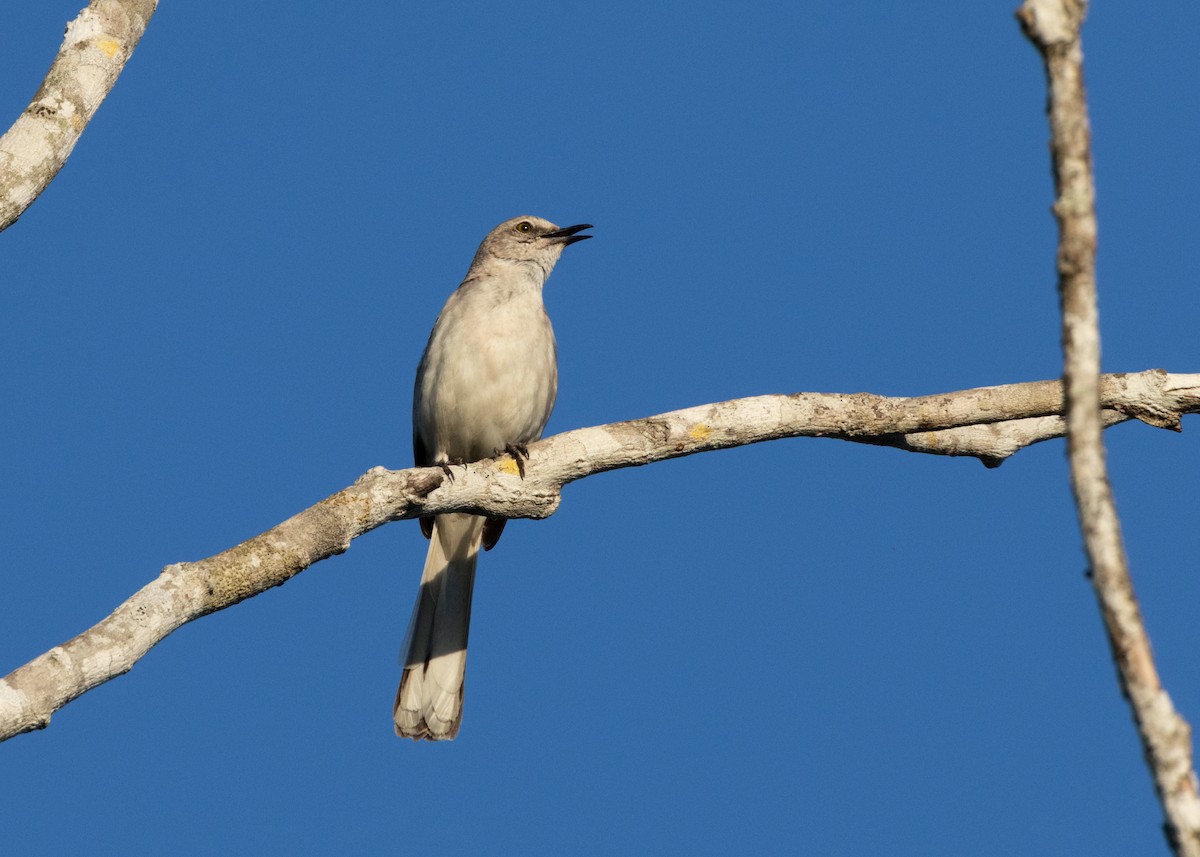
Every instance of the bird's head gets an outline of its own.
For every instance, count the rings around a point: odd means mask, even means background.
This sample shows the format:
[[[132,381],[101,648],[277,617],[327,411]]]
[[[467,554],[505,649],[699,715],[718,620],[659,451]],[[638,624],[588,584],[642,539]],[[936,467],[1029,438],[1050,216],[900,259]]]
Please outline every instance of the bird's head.
[[[582,224],[561,228],[542,218],[534,216],[519,216],[506,221],[494,228],[483,240],[476,255],[474,265],[494,259],[510,262],[531,264],[549,274],[565,247],[593,236],[578,234],[583,230],[592,228],[591,224]]]

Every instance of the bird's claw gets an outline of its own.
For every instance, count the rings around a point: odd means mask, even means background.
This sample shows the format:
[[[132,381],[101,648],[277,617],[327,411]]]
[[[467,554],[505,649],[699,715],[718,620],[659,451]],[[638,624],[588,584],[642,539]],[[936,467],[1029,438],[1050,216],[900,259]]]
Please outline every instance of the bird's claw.
[[[512,457],[517,466],[520,478],[525,479],[525,462],[529,457],[528,447],[524,444],[511,443],[507,445],[504,451]]]

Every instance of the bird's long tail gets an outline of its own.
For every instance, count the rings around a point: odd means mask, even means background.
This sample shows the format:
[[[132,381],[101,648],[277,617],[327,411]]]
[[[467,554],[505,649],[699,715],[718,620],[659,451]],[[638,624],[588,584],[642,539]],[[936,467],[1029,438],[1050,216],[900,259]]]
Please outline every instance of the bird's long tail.
[[[456,737],[461,723],[464,679],[473,584],[484,521],[483,517],[455,513],[436,516],[417,600],[402,649],[403,674],[398,691],[394,711],[395,728],[398,735],[415,739],[448,740]]]

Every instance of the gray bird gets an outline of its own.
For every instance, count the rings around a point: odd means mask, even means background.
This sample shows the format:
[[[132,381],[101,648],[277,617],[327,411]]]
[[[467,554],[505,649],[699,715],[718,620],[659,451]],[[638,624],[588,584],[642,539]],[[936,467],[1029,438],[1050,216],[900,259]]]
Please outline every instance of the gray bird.
[[[542,301],[542,289],[564,247],[592,236],[578,234],[591,224],[560,228],[540,217],[522,216],[501,223],[484,238],[461,285],[448,299],[433,328],[417,370],[413,406],[414,455],[417,466],[461,464],[510,452],[523,472],[524,445],[540,438],[552,411],[557,391],[556,341]],[[421,518],[421,529],[430,542],[418,596],[402,649],[403,672],[394,708],[396,734],[414,739],[453,740],[460,728],[472,592],[479,549],[491,549],[499,539],[507,519],[455,513]]]

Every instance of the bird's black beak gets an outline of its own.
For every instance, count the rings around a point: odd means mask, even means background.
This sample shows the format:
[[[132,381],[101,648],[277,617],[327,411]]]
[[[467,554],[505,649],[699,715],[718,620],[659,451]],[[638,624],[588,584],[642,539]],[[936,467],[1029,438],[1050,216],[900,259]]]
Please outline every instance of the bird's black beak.
[[[593,237],[590,235],[584,235],[576,234],[583,230],[593,228],[592,224],[579,224],[555,230],[544,234],[544,238],[558,239],[564,246]]]

